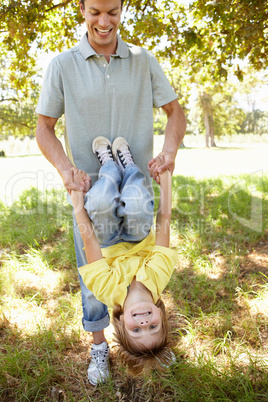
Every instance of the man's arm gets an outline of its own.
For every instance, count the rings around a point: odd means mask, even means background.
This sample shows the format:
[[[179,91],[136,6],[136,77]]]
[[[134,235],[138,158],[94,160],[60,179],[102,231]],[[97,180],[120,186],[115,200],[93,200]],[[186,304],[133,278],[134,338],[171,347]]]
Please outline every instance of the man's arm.
[[[165,130],[165,138],[161,156],[164,156],[164,163],[160,166],[155,165],[155,158],[149,161],[148,166],[151,175],[159,184],[159,174],[165,170],[169,170],[172,174],[174,170],[175,166],[175,160],[178,149],[184,137],[186,129],[186,119],[183,110],[179,104],[177,100],[175,100],[161,107],[167,115],[167,124]]]
[[[79,186],[73,182],[73,166],[66,154],[61,143],[55,134],[55,126],[58,119],[46,116],[39,114],[36,132],[36,139],[39,147],[41,151],[48,161],[56,168],[62,179],[64,185],[66,189],[69,193],[73,190],[83,190],[83,187]]]
[[[172,203],[172,193],[171,178],[171,174],[169,170],[167,170],[160,174],[160,198],[156,222],[156,239],[155,244],[160,246],[169,247],[170,233],[170,226]]]

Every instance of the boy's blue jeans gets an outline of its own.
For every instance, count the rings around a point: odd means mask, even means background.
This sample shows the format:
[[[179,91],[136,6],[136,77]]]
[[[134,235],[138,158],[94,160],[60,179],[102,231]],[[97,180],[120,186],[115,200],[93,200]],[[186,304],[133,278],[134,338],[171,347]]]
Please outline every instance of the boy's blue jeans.
[[[135,164],[131,164],[122,172],[116,162],[110,161],[100,168],[98,180],[88,192],[85,197],[85,207],[92,222],[95,233],[99,241],[101,247],[107,247],[123,241],[132,242],[138,242],[144,239],[149,233],[153,223],[154,201],[150,191],[145,187],[145,178],[143,174]],[[107,306],[97,300],[90,290],[87,289],[79,275],[82,297],[83,317],[82,322],[85,330],[91,332],[101,331],[109,325],[109,316]],[[83,242],[74,216],[74,241],[78,268],[87,264],[85,253],[83,249]]]

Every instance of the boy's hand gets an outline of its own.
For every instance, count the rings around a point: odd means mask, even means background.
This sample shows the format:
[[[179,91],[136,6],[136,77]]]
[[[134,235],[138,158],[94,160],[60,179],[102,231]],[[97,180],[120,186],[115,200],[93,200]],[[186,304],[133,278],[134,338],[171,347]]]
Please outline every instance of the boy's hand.
[[[73,179],[74,184],[78,187],[78,190],[71,189],[70,193],[71,197],[73,206],[75,213],[76,214],[84,210],[84,195],[89,189],[91,182],[90,177],[83,171],[73,167],[71,170],[72,171]]]
[[[71,169],[66,169],[62,171],[61,171],[60,175],[61,175],[64,186],[70,195],[72,191],[83,191],[83,186],[81,186],[79,182],[77,185],[74,181],[73,173],[73,169],[76,169],[74,168],[69,168]]]
[[[169,152],[162,152],[159,154],[154,158],[149,161],[148,165],[148,169],[152,178],[159,184],[160,184],[160,179],[159,175],[164,172],[164,171],[169,170],[171,174],[173,173],[175,166],[175,156],[173,153]]]
[[[72,188],[70,192],[70,195],[72,190],[77,191],[82,191],[83,193],[84,194],[88,192],[91,187],[92,184],[90,176],[85,172],[74,167],[72,169],[71,167],[72,177],[73,182],[76,186],[76,188]]]

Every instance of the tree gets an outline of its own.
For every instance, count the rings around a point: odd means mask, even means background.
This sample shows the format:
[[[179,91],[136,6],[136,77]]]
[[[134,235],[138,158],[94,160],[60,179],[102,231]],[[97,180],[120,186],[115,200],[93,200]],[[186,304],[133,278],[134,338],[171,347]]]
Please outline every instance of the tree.
[[[22,91],[14,88],[10,85],[9,78],[9,70],[6,63],[3,58],[0,58],[0,64],[1,68],[0,73],[1,84],[0,91],[0,119],[1,129],[0,138],[3,138],[11,132],[17,136],[32,135],[34,132],[34,128],[36,124],[36,119],[33,106],[36,101],[38,88],[37,86],[33,86],[33,88],[26,98],[24,97]]]
[[[226,80],[230,66],[235,65],[235,74],[241,81],[244,73],[239,60],[245,60],[257,70],[268,68],[268,2],[264,0],[196,0],[191,2],[189,6],[176,0],[125,0],[124,13],[121,30],[121,34],[126,41],[145,46],[159,57],[168,59],[172,68],[184,69],[191,83],[198,84],[204,119],[210,138],[215,128],[213,98],[216,88],[220,93],[222,83]],[[9,0],[3,0],[0,4],[0,60],[6,60],[5,66],[9,71],[4,84],[4,100],[8,94],[30,96],[38,75],[36,59],[38,52],[59,51],[70,47],[76,42],[77,30],[83,19],[78,6],[78,1],[64,0]]]
[[[189,8],[175,0],[125,0],[125,16],[123,20],[121,32],[124,39],[139,44],[143,44],[155,51],[160,56],[168,57],[174,66],[178,66],[182,57],[186,54],[190,65],[194,71],[195,60],[212,67],[210,74],[218,78],[226,76],[228,66],[232,65],[236,58],[243,59],[248,58],[250,64],[257,69],[262,69],[268,67],[268,2],[263,0],[197,0],[192,2]],[[49,51],[61,50],[74,44],[77,33],[77,26],[83,22],[77,2],[66,0],[57,2],[53,0],[3,0],[0,5],[1,40],[0,53],[9,52],[12,85],[21,88],[35,72],[36,50]],[[236,73],[238,77],[242,78],[241,68],[237,66]],[[17,72],[21,72],[19,78]]]
[[[1,68],[0,73],[1,86],[0,89],[0,125],[1,129],[0,134],[0,139],[5,139],[11,132],[14,136],[22,138],[26,136],[34,136],[36,125],[36,119],[35,108],[40,91],[40,86],[36,82],[30,86],[27,91],[27,97],[25,93],[19,89],[15,89],[10,86],[8,81],[9,75],[9,71],[4,61],[0,59],[0,64]],[[56,128],[58,134],[63,133],[63,122],[61,118]]]
[[[268,68],[268,2],[264,0],[219,0],[215,1],[205,0],[197,0],[192,3],[191,8],[195,20],[200,24],[196,26],[195,34],[204,45],[204,38],[208,37],[211,48],[214,52],[216,65],[218,70],[225,70],[225,66],[232,66],[237,59],[242,60],[247,59],[250,65],[257,70]],[[242,72],[238,63],[236,71],[237,78],[242,79]]]
[[[215,146],[216,138],[226,134],[232,135],[238,132],[245,133],[254,133],[259,134],[267,131],[265,127],[266,113],[256,109],[255,104],[250,95],[259,86],[263,86],[264,80],[259,73],[255,73],[253,69],[245,69],[243,81],[239,81],[233,71],[229,71],[228,80],[210,81],[205,75],[205,67],[195,76],[196,96],[198,100],[196,105],[193,105],[194,110],[190,112],[190,118],[194,121],[190,123],[189,130],[194,133],[198,132],[206,134],[206,146]],[[238,98],[241,98],[241,94],[247,97],[248,105],[248,113],[242,108],[238,102]]]
[[[57,4],[52,0],[3,0],[0,6],[0,21],[1,27],[0,36],[1,40],[0,51],[0,56],[3,60],[8,51],[9,69],[9,80],[12,87],[26,92],[32,82],[32,78],[36,73],[37,50],[48,51],[62,50],[71,46],[74,42],[77,30],[77,24],[81,23],[82,19],[78,10],[78,6],[70,0],[65,0]]]
[[[205,129],[206,139],[206,146],[216,146],[216,142],[215,137],[219,138],[220,136],[227,135],[234,135],[240,128],[240,126],[245,118],[245,113],[237,104],[230,89],[228,82],[226,85],[222,87],[221,92],[209,93],[199,93],[198,101],[197,104],[200,110],[199,116],[201,117],[199,124],[199,131],[201,132]]]
[[[206,134],[205,139],[206,137],[206,147],[210,146],[214,147],[216,146],[214,138],[214,119],[213,112],[212,99],[211,95],[206,92],[200,92],[199,94],[199,98],[203,114],[205,127]]]

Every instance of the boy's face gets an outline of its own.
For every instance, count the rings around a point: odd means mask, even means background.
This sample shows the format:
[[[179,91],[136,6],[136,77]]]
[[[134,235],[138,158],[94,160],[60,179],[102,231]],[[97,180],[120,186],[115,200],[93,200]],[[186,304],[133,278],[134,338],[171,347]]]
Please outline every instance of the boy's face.
[[[158,344],[163,335],[162,325],[162,321],[161,312],[159,308],[155,306],[152,302],[138,302],[125,309],[123,314],[120,318],[123,322],[126,331],[135,343],[139,344],[147,349],[153,348],[155,344]]]

